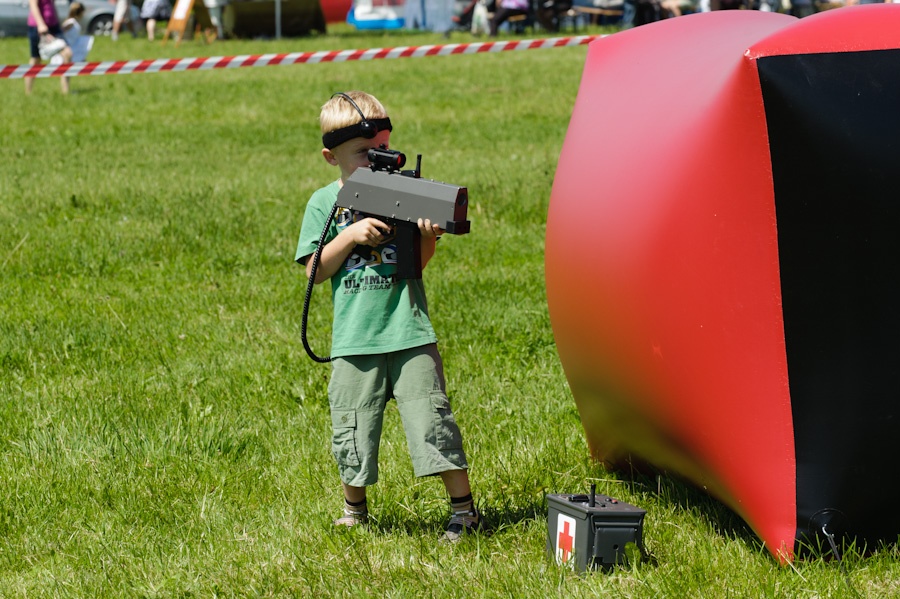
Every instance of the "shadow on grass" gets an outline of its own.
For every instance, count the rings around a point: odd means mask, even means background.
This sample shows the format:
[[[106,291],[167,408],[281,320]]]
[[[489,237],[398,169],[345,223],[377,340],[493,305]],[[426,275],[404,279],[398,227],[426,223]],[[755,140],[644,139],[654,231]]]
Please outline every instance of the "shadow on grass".
[[[95,86],[89,86],[83,87],[74,83],[70,89],[70,95],[79,95],[77,96],[93,94],[99,91],[99,88]],[[77,77],[77,78],[70,78],[70,82],[73,79],[77,81],[82,77]]]
[[[626,471],[620,469],[610,472],[599,472],[598,478],[617,477],[621,485],[621,493],[612,496],[650,512],[655,509],[663,511],[669,508],[692,515],[715,534],[740,541],[762,554],[768,554],[761,540],[743,519],[726,505],[689,481],[671,474],[654,470]],[[547,528],[548,506],[546,495],[524,500],[496,500],[478,506],[491,528],[484,536],[497,535],[520,530],[523,525],[537,525]],[[411,536],[439,537],[443,534],[449,519],[449,513],[429,512],[420,516],[402,511],[389,510],[370,522],[370,528],[382,534],[403,534]],[[628,553],[628,560],[633,561],[638,554],[641,564],[652,567],[659,566],[659,560],[644,542],[642,547]]]
[[[420,517],[410,514],[391,510],[378,516],[370,515],[370,529],[386,534],[426,535],[432,534],[442,535],[446,529],[450,516],[449,511],[445,514],[430,513],[424,514]],[[524,505],[513,506],[508,504],[500,506],[490,504],[480,505],[479,509],[488,527],[481,534],[489,536],[529,521],[546,522],[547,514],[546,502],[542,497]]]
[[[680,512],[693,514],[715,534],[725,538],[741,541],[757,553],[768,555],[774,562],[775,558],[770,555],[763,542],[752,529],[735,511],[689,480],[646,464],[639,464],[632,468],[618,468],[614,471],[628,484],[631,492],[635,495],[650,495],[656,500],[661,508],[673,508]],[[656,564],[657,560],[653,554],[643,550],[644,563]]]

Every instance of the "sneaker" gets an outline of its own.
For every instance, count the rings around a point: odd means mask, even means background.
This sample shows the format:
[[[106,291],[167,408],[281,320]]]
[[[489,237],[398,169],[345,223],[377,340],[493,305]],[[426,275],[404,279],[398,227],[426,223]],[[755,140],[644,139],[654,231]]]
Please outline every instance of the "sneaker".
[[[479,513],[476,508],[471,511],[460,512],[452,514],[445,533],[441,539],[442,542],[451,543],[457,543],[464,535],[480,532],[487,532],[489,528],[483,516]]]
[[[342,517],[337,519],[332,523],[336,526],[352,527],[359,525],[366,525],[368,522],[368,515],[367,511],[355,512],[345,509]]]

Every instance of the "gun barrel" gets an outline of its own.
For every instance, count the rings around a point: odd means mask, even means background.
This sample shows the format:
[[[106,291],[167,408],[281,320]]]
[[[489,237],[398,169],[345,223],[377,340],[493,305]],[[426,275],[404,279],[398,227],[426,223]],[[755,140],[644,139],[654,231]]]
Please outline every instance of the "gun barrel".
[[[359,168],[347,180],[338,195],[338,206],[395,220],[415,223],[420,218],[439,224],[446,232],[453,234],[464,234],[469,232],[471,223],[467,220],[468,198],[468,188],[427,179],[410,177],[395,173]]]

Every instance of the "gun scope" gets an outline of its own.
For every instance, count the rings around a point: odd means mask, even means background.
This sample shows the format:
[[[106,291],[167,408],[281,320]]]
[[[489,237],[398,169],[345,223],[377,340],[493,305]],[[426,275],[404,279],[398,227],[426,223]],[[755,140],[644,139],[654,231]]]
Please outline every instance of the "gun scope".
[[[373,148],[368,150],[367,157],[371,164],[372,170],[385,170],[392,172],[401,168],[406,164],[406,156],[401,152],[382,148],[378,149]]]

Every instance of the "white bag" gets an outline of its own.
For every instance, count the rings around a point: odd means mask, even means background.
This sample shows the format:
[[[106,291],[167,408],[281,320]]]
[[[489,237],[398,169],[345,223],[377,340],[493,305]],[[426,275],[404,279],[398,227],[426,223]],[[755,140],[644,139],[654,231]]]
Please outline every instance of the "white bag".
[[[40,59],[47,60],[54,56],[68,46],[63,39],[57,38],[48,34],[41,37],[38,46]]]
[[[490,27],[487,8],[483,0],[479,0],[475,5],[473,9],[471,29],[471,33],[475,35],[482,33],[489,34]]]
[[[85,62],[94,42],[94,36],[80,35],[68,44],[72,51],[71,62]],[[63,57],[57,54],[50,59],[49,64],[54,65],[59,65],[63,64]]]

